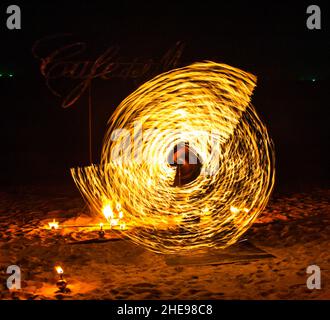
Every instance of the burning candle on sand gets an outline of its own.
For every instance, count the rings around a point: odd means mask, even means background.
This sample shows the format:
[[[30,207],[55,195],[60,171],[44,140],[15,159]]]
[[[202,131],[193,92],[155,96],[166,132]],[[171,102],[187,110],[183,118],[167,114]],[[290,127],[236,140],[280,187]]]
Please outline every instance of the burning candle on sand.
[[[105,233],[103,229],[103,224],[101,221],[100,225],[99,236],[100,238],[104,238]]]
[[[55,270],[59,276],[58,282],[57,280],[56,284],[59,289],[59,291],[64,292],[66,291],[67,283],[67,281],[63,278],[63,274],[64,272],[61,266],[55,266]]]

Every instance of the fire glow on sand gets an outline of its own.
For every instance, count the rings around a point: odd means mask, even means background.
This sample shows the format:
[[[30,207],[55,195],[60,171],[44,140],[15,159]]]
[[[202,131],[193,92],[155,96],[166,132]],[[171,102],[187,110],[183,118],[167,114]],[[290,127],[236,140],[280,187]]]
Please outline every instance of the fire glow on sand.
[[[93,212],[98,215],[103,214],[111,226],[125,226],[127,238],[153,251],[164,253],[191,253],[193,249],[209,247],[224,248],[235,243],[249,228],[266,205],[274,185],[274,156],[273,145],[265,127],[251,103],[251,96],[256,83],[256,76],[230,66],[207,61],[163,73],[142,85],[119,105],[109,120],[102,150],[100,165],[71,169],[72,176],[78,188]],[[188,151],[189,159],[185,159]]]

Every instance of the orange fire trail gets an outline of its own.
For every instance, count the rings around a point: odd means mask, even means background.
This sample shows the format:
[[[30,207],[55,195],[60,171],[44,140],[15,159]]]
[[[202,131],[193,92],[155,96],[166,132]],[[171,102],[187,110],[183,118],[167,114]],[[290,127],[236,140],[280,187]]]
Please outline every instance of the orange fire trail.
[[[256,77],[246,72],[230,66],[207,61],[190,65],[164,73],[145,83],[122,102],[109,120],[109,126],[105,135],[100,164],[82,168],[71,169],[72,176],[83,196],[94,212],[100,214],[104,208],[108,215],[119,210],[127,228],[126,235],[133,241],[157,252],[166,253],[191,253],[193,249],[208,247],[224,248],[236,242],[239,238],[251,225],[266,205],[274,184],[274,156],[273,145],[265,127],[251,103],[251,96],[256,83]],[[197,154],[201,164],[200,174],[192,181],[183,185],[173,185],[178,168],[168,163],[169,153],[180,143],[189,143],[189,147]],[[115,207],[121,203],[120,210]]]

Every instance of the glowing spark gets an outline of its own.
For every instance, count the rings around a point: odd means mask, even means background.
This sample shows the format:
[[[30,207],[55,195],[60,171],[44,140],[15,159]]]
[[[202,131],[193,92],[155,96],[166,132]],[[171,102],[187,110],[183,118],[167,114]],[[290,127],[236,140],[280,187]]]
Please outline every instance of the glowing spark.
[[[90,206],[95,213],[100,213],[103,208],[103,214],[109,219],[114,217],[110,206],[103,207],[104,199],[111,199],[111,204],[120,203],[124,206],[116,211],[122,211],[129,226],[126,234],[133,241],[157,252],[168,253],[191,253],[193,249],[208,247],[224,248],[236,242],[249,228],[266,205],[274,184],[274,157],[273,146],[265,126],[259,118],[251,102],[251,98],[256,82],[256,77],[246,72],[227,65],[210,62],[201,62],[167,72],[158,76],[142,85],[119,105],[108,122],[109,126],[105,135],[102,150],[100,167],[94,165],[84,168],[71,169],[73,179]],[[187,149],[192,151],[198,161],[192,166],[186,161],[184,155]],[[182,163],[168,162],[169,155],[175,151]],[[191,170],[195,170],[194,178],[183,184],[182,180]],[[181,143],[188,144],[189,147],[176,147]]]

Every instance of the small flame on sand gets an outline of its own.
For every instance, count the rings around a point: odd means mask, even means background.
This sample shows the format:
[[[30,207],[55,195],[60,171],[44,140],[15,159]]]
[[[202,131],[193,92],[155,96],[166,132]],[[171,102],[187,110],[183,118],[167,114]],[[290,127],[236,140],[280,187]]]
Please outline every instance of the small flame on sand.
[[[55,269],[58,274],[63,274],[64,271],[63,270],[61,266],[55,266]]]
[[[59,223],[53,219],[53,221],[48,223],[50,229],[58,229],[59,227]]]
[[[112,205],[108,203],[103,206],[102,212],[106,219],[109,223],[110,224],[110,228],[116,226],[120,226],[118,227],[122,230],[126,229],[126,224],[123,225],[121,219],[123,219],[124,215],[123,211],[121,211],[121,204],[119,203],[116,204],[114,211],[113,210],[111,206]],[[100,226],[101,228],[101,223]]]

